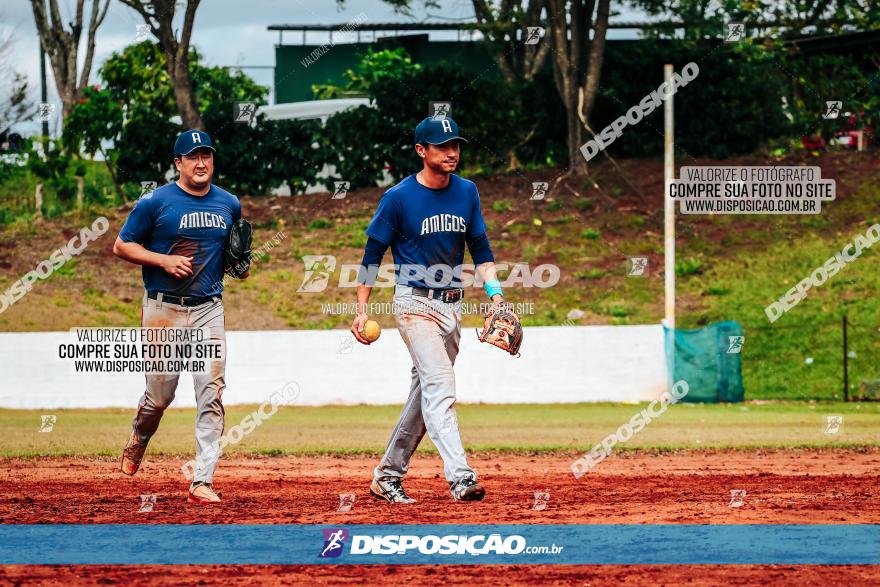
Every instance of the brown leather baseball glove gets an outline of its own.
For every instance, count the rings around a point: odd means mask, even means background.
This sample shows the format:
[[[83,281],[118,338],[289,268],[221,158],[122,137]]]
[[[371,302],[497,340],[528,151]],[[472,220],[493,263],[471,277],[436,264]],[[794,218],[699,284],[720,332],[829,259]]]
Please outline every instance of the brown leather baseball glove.
[[[494,304],[486,315],[482,332],[477,331],[480,342],[486,342],[504,350],[510,354],[518,357],[523,337],[523,330],[518,318],[514,312],[512,304],[504,302]]]

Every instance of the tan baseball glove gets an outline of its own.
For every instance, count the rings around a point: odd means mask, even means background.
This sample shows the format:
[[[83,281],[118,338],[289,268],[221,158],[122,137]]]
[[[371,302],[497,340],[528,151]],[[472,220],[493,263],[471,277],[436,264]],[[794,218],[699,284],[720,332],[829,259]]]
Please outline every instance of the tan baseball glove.
[[[519,351],[523,337],[523,330],[518,318],[514,312],[512,304],[504,302],[494,304],[486,315],[482,332],[477,330],[479,340],[496,346],[512,355],[519,357]]]

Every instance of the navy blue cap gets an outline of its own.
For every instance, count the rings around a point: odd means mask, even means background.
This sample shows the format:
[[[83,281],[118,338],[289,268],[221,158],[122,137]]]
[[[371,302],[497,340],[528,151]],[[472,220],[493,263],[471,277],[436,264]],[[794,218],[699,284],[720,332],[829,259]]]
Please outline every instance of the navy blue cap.
[[[467,140],[460,136],[458,126],[452,118],[447,117],[427,117],[419,123],[415,130],[415,144],[422,144],[426,143],[434,145],[439,145],[447,142],[451,140],[460,140],[467,144]]]
[[[180,134],[177,138],[174,145],[174,154],[177,156],[186,155],[198,148],[209,148],[216,153],[216,149],[213,146],[210,136],[205,132],[193,129],[191,129]]]

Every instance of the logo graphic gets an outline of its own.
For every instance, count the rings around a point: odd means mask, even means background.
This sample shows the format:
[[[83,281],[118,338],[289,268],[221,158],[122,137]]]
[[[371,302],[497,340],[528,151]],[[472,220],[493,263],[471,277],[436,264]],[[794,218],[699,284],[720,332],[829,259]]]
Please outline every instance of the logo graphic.
[[[152,196],[152,192],[157,188],[158,182],[154,181],[141,181],[141,192],[138,199],[148,199]]]
[[[348,530],[344,529],[323,529],[324,539],[323,548],[319,556],[321,558],[335,558],[340,556],[343,551],[345,541],[349,538],[350,534]]]
[[[543,200],[546,194],[549,187],[549,182],[532,182],[532,194],[529,200]]]
[[[57,106],[53,103],[48,103],[42,102],[38,104],[37,117],[40,122],[50,122],[54,115]]]
[[[842,105],[842,101],[826,101],[826,112],[822,115],[823,119],[837,119],[841,113]]]
[[[140,495],[140,506],[137,513],[153,512],[154,507],[157,500],[156,495],[152,494],[147,495]]]
[[[256,112],[256,105],[252,102],[234,102],[233,117],[234,122],[250,123],[254,119]]]
[[[336,354],[351,354],[353,347],[354,338],[350,335],[340,336],[339,347]]]
[[[745,27],[743,23],[729,22],[731,23],[727,23],[727,34],[724,41],[728,43],[740,41],[745,35]]]
[[[339,512],[346,512],[351,511],[352,508],[356,499],[355,494],[339,494],[340,503],[338,509]]]
[[[451,102],[446,101],[444,102],[437,102],[433,101],[429,103],[429,116],[431,116],[433,120],[444,120],[449,116],[451,116]]]
[[[303,281],[297,292],[320,292],[326,289],[330,277],[336,266],[336,257],[331,255],[307,255],[302,257],[305,267],[305,273]]]
[[[572,309],[567,313],[566,318],[567,325],[571,325],[576,321],[581,319],[585,316],[585,312],[579,309]]]
[[[727,350],[727,354],[740,354],[742,347],[744,343],[744,336],[729,336],[729,346]]]
[[[550,494],[548,489],[543,491],[538,491],[534,492],[534,502],[531,509],[535,511],[541,511],[545,510],[548,504],[550,499]]]
[[[447,434],[457,428],[457,415],[455,409],[449,409],[447,412],[438,418],[438,424],[437,429],[440,434]]]
[[[730,491],[731,499],[728,507],[739,507],[743,506],[746,494],[746,490],[732,489]]]
[[[38,432],[46,433],[51,432],[58,418],[54,415],[41,415],[41,424]]]
[[[632,257],[628,259],[628,265],[627,276],[642,276],[646,275],[648,264],[648,257]]]
[[[838,434],[842,431],[843,423],[843,415],[826,415],[826,421],[825,426],[823,431],[825,434],[834,435]]]
[[[544,34],[544,27],[526,27],[526,36],[523,44],[530,45],[534,45],[538,43]]]
[[[350,182],[346,181],[334,181],[335,190],[333,195],[331,199],[343,199],[347,196],[347,192],[350,188]]]
[[[143,41],[148,35],[150,31],[149,25],[145,24],[137,24],[136,27],[136,35],[134,41],[137,42]]]

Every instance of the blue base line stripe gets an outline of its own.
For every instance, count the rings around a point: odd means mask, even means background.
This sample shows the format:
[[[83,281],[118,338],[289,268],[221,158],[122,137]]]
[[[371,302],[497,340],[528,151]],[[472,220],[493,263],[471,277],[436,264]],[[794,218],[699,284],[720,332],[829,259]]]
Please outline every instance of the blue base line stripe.
[[[170,525],[158,524],[112,525],[0,525],[0,564],[594,564],[798,564],[811,565],[880,564],[880,525],[471,525]]]

